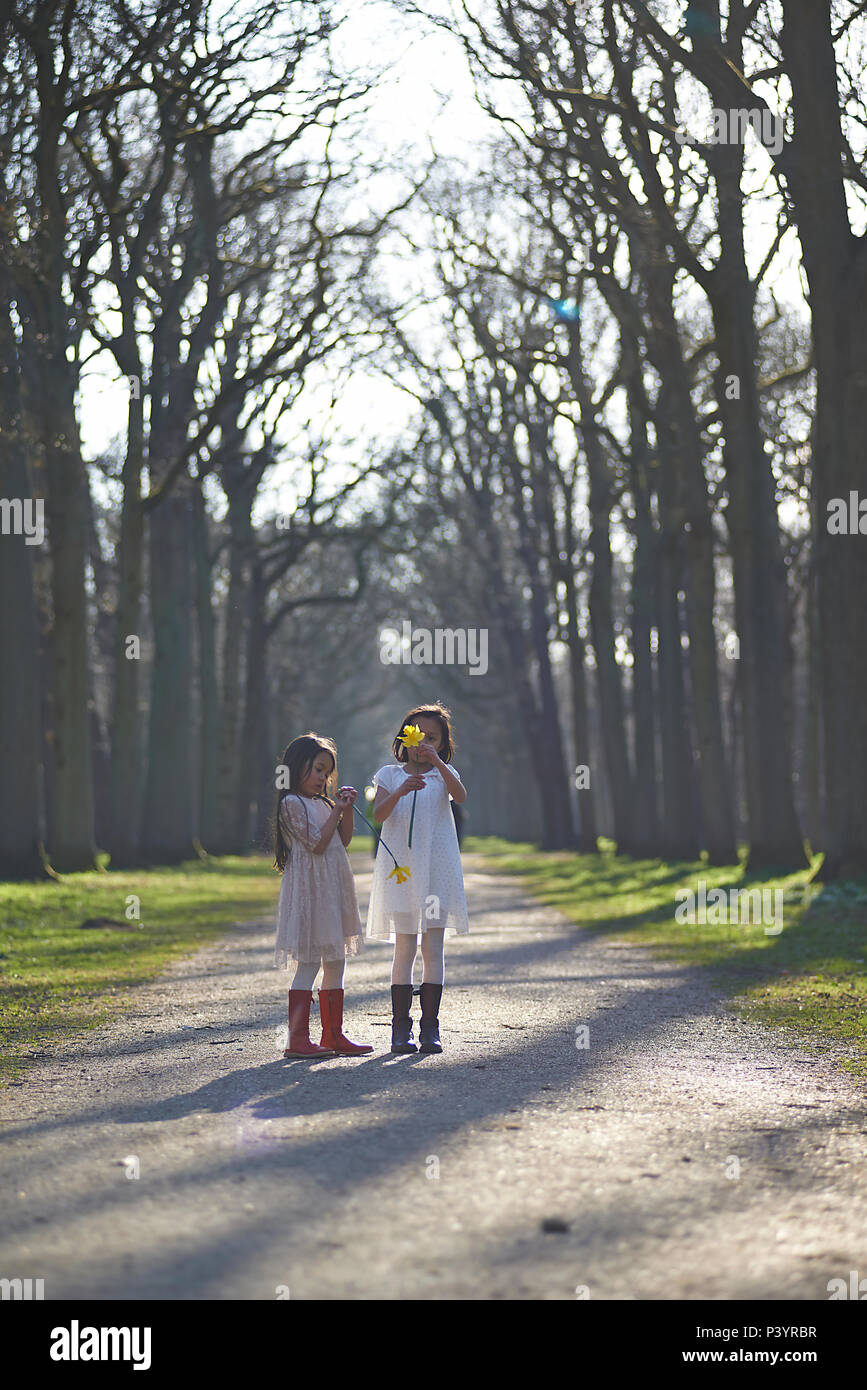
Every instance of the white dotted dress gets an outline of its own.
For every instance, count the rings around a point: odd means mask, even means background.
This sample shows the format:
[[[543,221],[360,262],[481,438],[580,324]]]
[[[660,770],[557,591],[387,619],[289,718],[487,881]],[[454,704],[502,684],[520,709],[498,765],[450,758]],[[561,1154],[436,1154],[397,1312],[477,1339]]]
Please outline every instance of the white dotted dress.
[[[460,855],[450,796],[438,768],[423,773],[426,786],[417,792],[412,849],[407,844],[413,797],[411,793],[399,800],[382,827],[381,837],[400,865],[409,866],[411,877],[400,884],[390,875],[395,866],[389,854],[380,846],[376,855],[366,929],[367,938],[394,941],[396,933],[416,934],[430,928],[445,928],[446,934],[467,934],[469,929]],[[407,774],[406,765],[391,764],[378,769],[372,784],[389,792],[396,790]]]
[[[339,959],[359,952],[364,944],[351,866],[337,827],[323,855],[313,854],[331,810],[325,800],[287,794],[281,801],[279,811],[281,831],[291,850],[283,872],[277,914],[275,967],[288,966],[288,956],[299,962]]]

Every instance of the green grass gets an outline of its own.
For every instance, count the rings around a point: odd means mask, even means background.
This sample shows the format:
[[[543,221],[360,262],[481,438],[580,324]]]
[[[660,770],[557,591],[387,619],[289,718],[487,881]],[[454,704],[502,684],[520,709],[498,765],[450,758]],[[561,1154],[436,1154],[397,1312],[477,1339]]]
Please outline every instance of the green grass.
[[[468,836],[463,849],[485,855],[492,869],[518,874],[533,894],[582,926],[642,944],[671,959],[708,968],[717,987],[734,1001],[734,1012],[753,1021],[795,1028],[804,1037],[833,1039],[848,1045],[852,1054],[840,1064],[859,1077],[867,1074],[867,880],[807,885],[808,871],[779,877],[745,876],[736,868],[714,869],[703,863],[638,860],[616,856],[610,845],[598,856],[540,852],[535,845]],[[686,925],[675,921],[676,889],[696,888],[700,878],[710,887],[783,890],[782,933],[766,936],[762,924],[724,925]]]
[[[128,1001],[128,989],[155,977],[173,959],[220,938],[228,924],[274,913],[281,880],[266,858],[225,858],[189,862],[174,868],[69,874],[56,881],[0,885],[0,1085],[7,1084],[21,1072],[29,1056],[58,1052],[71,1032],[97,1026]],[[103,916],[125,923],[125,928],[80,929],[82,921]],[[131,894],[138,898],[139,921],[125,919]]]

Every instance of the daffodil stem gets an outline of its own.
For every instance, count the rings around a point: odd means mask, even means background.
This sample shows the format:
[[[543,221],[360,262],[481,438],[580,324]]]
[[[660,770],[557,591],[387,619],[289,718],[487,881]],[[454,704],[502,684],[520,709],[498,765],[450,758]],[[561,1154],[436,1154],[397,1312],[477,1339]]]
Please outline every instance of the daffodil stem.
[[[408,847],[412,847],[412,837],[414,817],[416,806],[417,791],[413,791],[413,795],[410,821],[408,835]]]
[[[355,813],[359,815],[364,822],[373,833],[375,838],[378,836],[379,845],[386,850],[392,858],[397,868],[398,865],[396,858],[382,839],[381,834],[381,828],[378,832],[376,827],[370,823],[357,806],[352,806]]]

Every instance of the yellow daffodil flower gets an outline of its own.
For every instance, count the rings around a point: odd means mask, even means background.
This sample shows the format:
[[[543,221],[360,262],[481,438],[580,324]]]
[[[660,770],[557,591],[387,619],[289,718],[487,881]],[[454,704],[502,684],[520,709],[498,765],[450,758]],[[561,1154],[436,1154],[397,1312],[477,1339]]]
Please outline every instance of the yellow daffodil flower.
[[[402,884],[407,879],[411,876],[411,874],[408,866],[402,866],[396,865],[395,867],[388,876],[389,878],[396,876],[398,884]]]
[[[407,725],[403,729],[399,738],[405,747],[415,747],[424,741],[424,735],[417,725]]]

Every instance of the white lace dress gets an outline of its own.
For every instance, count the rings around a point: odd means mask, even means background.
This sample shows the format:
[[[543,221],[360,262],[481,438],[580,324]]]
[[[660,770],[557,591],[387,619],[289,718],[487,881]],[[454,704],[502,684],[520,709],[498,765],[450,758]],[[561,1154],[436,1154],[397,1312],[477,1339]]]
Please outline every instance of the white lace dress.
[[[382,827],[382,839],[400,864],[408,866],[412,876],[401,884],[391,874],[395,863],[383,848],[378,849],[375,861],[366,929],[367,938],[394,941],[396,932],[416,934],[430,928],[445,928],[447,934],[467,934],[469,930],[459,847],[449,793],[439,769],[424,773],[425,787],[417,792],[412,849],[407,844],[413,797],[411,793],[399,800]],[[372,780],[375,786],[393,792],[407,775],[406,765],[392,764],[381,767]]]
[[[324,854],[312,853],[331,810],[325,801],[289,793],[282,799],[279,811],[281,831],[291,849],[283,872],[277,912],[275,966],[286,967],[290,956],[297,962],[339,959],[359,952],[363,946],[362,928],[349,859],[337,828]]]

